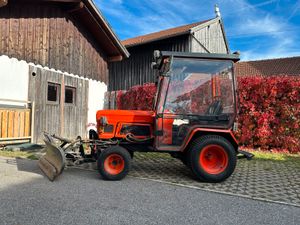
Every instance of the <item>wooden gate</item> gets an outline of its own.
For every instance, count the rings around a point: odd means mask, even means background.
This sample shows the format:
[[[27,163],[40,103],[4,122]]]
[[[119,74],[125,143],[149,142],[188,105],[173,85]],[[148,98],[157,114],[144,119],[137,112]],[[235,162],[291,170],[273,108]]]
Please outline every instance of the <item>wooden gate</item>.
[[[33,143],[43,143],[43,132],[45,131],[52,134],[56,134],[71,139],[75,138],[79,135],[83,137],[86,135],[88,92],[88,80],[73,76],[67,75],[58,71],[54,71],[37,67],[31,66],[29,68],[29,87],[28,96],[29,100],[35,102],[35,108],[34,112],[35,118],[35,122],[32,128],[34,131]],[[36,73],[32,76],[33,71]]]
[[[30,142],[32,138],[32,129],[31,129],[33,121],[32,109],[33,103],[25,101],[6,100],[0,99],[0,100],[3,105],[4,106],[0,106],[0,144],[21,143],[26,142]],[[18,103],[24,106],[11,106],[11,103]]]

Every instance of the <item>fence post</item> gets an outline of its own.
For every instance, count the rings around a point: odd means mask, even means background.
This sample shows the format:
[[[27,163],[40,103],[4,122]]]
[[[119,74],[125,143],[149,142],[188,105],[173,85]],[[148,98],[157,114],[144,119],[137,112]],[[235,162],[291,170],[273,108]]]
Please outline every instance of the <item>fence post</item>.
[[[35,117],[35,104],[34,100],[31,104],[31,143],[35,142],[34,141],[34,133]]]

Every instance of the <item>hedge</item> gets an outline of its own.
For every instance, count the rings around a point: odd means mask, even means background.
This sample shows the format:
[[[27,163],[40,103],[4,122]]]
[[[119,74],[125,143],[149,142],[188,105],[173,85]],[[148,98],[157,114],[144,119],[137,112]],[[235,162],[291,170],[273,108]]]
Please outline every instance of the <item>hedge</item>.
[[[269,77],[252,77],[240,78],[238,79],[239,89],[239,102],[240,100],[238,122],[240,123],[238,134],[241,144],[251,147],[257,148],[259,147],[265,150],[274,150],[293,153],[300,152],[300,77],[290,76],[273,76]]]
[[[241,145],[251,148],[260,148],[263,150],[285,152],[295,153],[300,151],[300,76],[272,76],[268,77],[246,77],[238,78],[239,106],[239,113],[238,118],[239,128],[237,134]],[[146,110],[151,110],[156,90],[156,86],[152,83],[141,86],[135,86],[125,92],[120,90],[117,94],[117,109]]]

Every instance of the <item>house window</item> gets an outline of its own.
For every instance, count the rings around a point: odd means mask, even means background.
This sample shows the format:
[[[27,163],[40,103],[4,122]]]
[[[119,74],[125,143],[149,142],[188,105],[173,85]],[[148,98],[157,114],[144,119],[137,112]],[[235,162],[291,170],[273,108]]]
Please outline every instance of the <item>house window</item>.
[[[65,103],[71,104],[75,104],[76,88],[67,86],[65,88]]]
[[[59,103],[60,89],[60,85],[55,83],[48,83],[47,101],[48,100],[50,102]]]

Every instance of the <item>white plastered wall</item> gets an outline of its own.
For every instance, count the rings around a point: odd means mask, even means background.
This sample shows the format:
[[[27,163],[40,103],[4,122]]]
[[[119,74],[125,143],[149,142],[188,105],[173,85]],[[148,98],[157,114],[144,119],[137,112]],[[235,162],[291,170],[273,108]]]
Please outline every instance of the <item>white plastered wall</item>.
[[[28,101],[28,85],[29,79],[28,75],[29,71],[29,65],[24,61],[20,61],[14,58],[10,58],[6,56],[2,55],[0,58],[0,99],[7,99],[21,101]],[[0,101],[0,105],[25,105],[21,103],[6,102]]]
[[[29,71],[29,65],[35,66],[47,70],[56,71],[56,70],[25,62],[26,61],[20,61],[14,58],[10,58],[6,56],[2,55],[0,58],[0,99],[7,99],[21,101],[28,101],[28,93]],[[88,130],[92,128],[95,129],[96,121],[96,111],[103,109],[104,105],[105,92],[107,92],[107,85],[103,82],[98,81],[94,80],[89,80],[88,113]],[[24,104],[20,103],[10,102],[6,102],[0,101],[0,105],[23,106]],[[86,78],[73,75],[74,74],[63,73],[64,75],[76,77],[80,79],[88,80]]]
[[[107,90],[107,86],[105,83],[98,81],[93,80],[89,80],[89,87],[88,106],[88,130],[91,129],[96,129],[96,112],[99,110],[103,109],[104,105],[104,101],[105,93]]]

